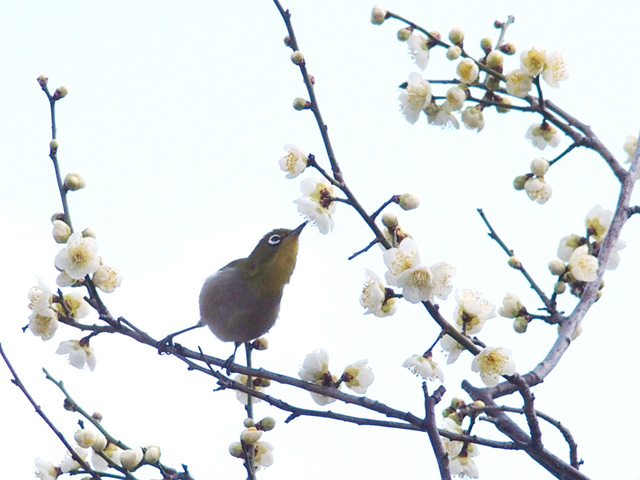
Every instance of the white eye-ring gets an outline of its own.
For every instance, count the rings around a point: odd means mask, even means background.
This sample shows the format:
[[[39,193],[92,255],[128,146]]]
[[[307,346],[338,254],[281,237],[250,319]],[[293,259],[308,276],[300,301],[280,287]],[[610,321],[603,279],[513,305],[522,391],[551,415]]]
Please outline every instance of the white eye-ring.
[[[271,245],[275,245],[279,244],[282,238],[280,235],[276,234],[273,235],[268,238],[268,243]]]

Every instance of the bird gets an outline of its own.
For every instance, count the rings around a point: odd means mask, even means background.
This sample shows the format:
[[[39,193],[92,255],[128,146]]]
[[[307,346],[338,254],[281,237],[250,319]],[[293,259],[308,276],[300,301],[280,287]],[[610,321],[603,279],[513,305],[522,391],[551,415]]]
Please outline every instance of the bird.
[[[272,230],[263,236],[248,257],[234,260],[206,279],[202,287],[199,297],[200,320],[196,325],[171,334],[157,344],[161,354],[174,337],[183,333],[206,325],[219,340],[235,343],[234,351],[222,367],[228,368],[234,360],[237,349],[240,344],[249,342],[267,333],[274,324],[278,316],[284,287],[289,282],[295,267],[298,251],[299,235],[307,223],[306,221],[294,229],[279,228]]]

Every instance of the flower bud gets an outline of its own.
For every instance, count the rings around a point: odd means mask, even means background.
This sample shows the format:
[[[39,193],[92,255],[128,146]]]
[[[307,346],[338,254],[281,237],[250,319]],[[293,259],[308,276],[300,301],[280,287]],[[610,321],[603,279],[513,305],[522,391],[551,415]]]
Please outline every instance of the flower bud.
[[[243,458],[244,456],[242,445],[240,442],[234,442],[229,445],[229,453],[234,457],[239,458]]]
[[[254,445],[262,437],[262,432],[253,427],[250,428],[246,429],[242,432],[240,437],[242,442],[246,444]]]
[[[87,185],[82,175],[78,173],[71,173],[67,174],[64,180],[64,185],[67,190],[71,191],[75,191],[83,188]]]
[[[247,428],[254,427],[255,425],[254,419],[249,417],[243,421],[243,425]]]
[[[464,32],[461,26],[454,26],[451,30],[448,35],[449,39],[454,45],[458,45],[462,44],[464,37]]]
[[[275,418],[271,417],[266,417],[256,424],[256,428],[263,431],[270,431],[274,429],[276,424]]]
[[[461,399],[456,397],[452,398],[452,399],[450,404],[451,408],[456,409],[462,408],[466,406],[466,404],[463,399]]]
[[[523,190],[527,177],[523,175],[522,175],[515,177],[513,181],[513,185],[516,190]]]
[[[68,224],[61,220],[55,220],[51,223],[53,223],[53,229],[52,234],[54,239],[57,243],[62,244],[66,243],[68,239],[72,232]]]
[[[99,423],[102,421],[103,417],[101,413],[96,411],[96,412],[93,413],[91,417],[96,421]]]
[[[252,342],[252,347],[257,350],[262,351],[268,349],[268,342],[267,338],[263,337],[260,337]]]
[[[293,106],[294,109],[300,111],[305,109],[309,109],[311,107],[311,103],[308,101],[300,97],[298,97],[294,99]]]
[[[54,100],[58,100],[65,97],[68,93],[68,89],[66,87],[62,86],[56,89],[54,93],[53,98]]]
[[[304,62],[304,57],[301,51],[295,50],[291,55],[291,61],[296,65],[302,65]]]
[[[504,57],[502,52],[496,50],[491,52],[487,55],[486,62],[487,66],[492,69],[496,70],[497,69],[501,69],[503,64],[503,59]]]
[[[566,270],[566,266],[564,262],[562,260],[558,259],[553,259],[555,260],[550,261],[548,265],[548,267],[550,271],[553,275],[559,276],[564,274]]]
[[[485,37],[481,39],[480,45],[482,50],[487,54],[492,51],[492,42],[490,38],[489,37]]]
[[[513,326],[515,332],[520,333],[525,333],[527,329],[528,325],[529,322],[528,322],[526,317],[522,316],[519,316],[514,319]]]
[[[38,84],[43,88],[45,88],[47,85],[48,79],[49,78],[43,75],[40,75],[37,79]]]
[[[549,162],[545,159],[541,158],[537,158],[532,161],[531,166],[531,172],[535,175],[539,176],[543,176],[547,171],[549,167]]]
[[[499,90],[501,81],[499,78],[492,75],[489,75],[487,78],[485,83],[488,90],[493,91]]]
[[[381,6],[379,5],[375,5],[372,10],[371,15],[371,23],[375,25],[379,25],[383,24],[385,20],[387,15],[387,11]]]
[[[415,196],[407,193],[400,196],[398,203],[403,210],[411,210],[417,208],[419,205],[419,199]]]
[[[130,471],[135,469],[141,462],[143,458],[142,450],[139,448],[129,450],[125,450],[121,453],[120,458],[120,462],[122,467],[126,470]]]
[[[96,439],[96,435],[91,430],[85,429],[81,429],[76,431],[74,435],[74,439],[80,447],[84,448],[88,448],[92,446]]]
[[[399,41],[403,42],[408,40],[411,34],[410,30],[406,28],[402,28],[404,29],[400,29],[397,33],[397,37]]]
[[[507,113],[512,109],[508,107],[512,105],[512,103],[509,98],[506,97],[496,96],[496,101],[499,101],[503,106],[497,106],[496,109],[498,113]]]
[[[387,212],[382,215],[382,223],[385,227],[390,228],[396,227],[398,224],[398,220],[397,216],[393,213],[389,212]]]
[[[506,43],[501,46],[500,49],[502,52],[508,55],[512,55],[516,53],[516,48],[514,44],[510,43]]]
[[[484,402],[480,400],[477,400],[473,402],[472,405],[479,408],[484,408],[486,406],[485,402]]]
[[[54,140],[51,140],[49,145],[51,153],[57,151],[59,144],[57,140],[56,139],[52,139]]]
[[[145,462],[150,464],[154,464],[158,462],[160,458],[161,454],[160,448],[157,446],[147,446],[145,450],[144,457]]]
[[[566,290],[566,283],[563,281],[558,281],[554,286],[554,292],[558,294],[561,294],[565,292]]]
[[[513,268],[515,269],[519,269],[522,268],[522,264],[520,262],[515,256],[511,256],[508,261],[508,265]]]
[[[452,46],[447,49],[446,56],[448,60],[455,60],[460,57],[462,51],[460,47],[456,45]]]
[[[104,450],[106,447],[108,442],[106,438],[102,433],[98,433],[96,436],[92,445],[92,449],[96,452],[100,452]]]
[[[87,228],[82,231],[82,237],[85,238],[89,237],[94,238],[96,238],[96,234],[95,233],[91,228]]]

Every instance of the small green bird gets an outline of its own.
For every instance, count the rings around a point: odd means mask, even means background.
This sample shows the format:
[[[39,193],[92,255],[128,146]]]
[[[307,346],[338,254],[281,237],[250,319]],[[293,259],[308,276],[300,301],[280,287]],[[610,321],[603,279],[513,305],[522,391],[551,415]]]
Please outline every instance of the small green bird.
[[[223,341],[235,343],[234,354],[227,360],[226,365],[232,363],[239,345],[259,337],[267,332],[274,324],[278,316],[284,287],[290,280],[296,263],[299,236],[307,221],[293,230],[283,228],[272,230],[263,237],[247,258],[234,260],[206,279],[202,288],[199,299],[200,317],[198,324],[170,335],[159,343],[160,349],[171,342],[173,337],[190,330],[207,325],[217,338]]]

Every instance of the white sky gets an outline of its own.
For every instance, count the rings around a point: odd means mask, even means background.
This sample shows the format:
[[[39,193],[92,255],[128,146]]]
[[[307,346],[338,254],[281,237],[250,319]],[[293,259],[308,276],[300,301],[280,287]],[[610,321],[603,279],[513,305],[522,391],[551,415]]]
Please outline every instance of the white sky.
[[[62,396],[40,371],[46,366],[88,411],[101,411],[107,431],[131,446],[160,444],[167,466],[187,464],[195,479],[244,478],[241,462],[228,456],[227,446],[238,438],[245,413],[232,392],[212,392],[216,384],[166,357],[124,339],[100,336],[92,343],[99,357],[96,372],[77,371],[53,353],[60,341],[80,337],[63,325],[53,340],[45,343],[19,329],[27,323],[26,293],[38,274],[53,287],[56,274],[52,261],[59,248],[51,239],[49,217],[61,208],[48,155],[49,129],[48,105],[35,80],[41,73],[49,76],[51,89],[65,84],[71,93],[57,105],[62,172],[79,171],[88,179],[88,188],[69,196],[75,229],[93,228],[104,261],[121,269],[125,282],[115,294],[103,296],[114,316],[122,315],[157,338],[197,322],[197,298],[202,280],[232,259],[247,255],[261,236],[272,227],[294,227],[300,220],[292,201],[299,196],[299,180],[286,180],[276,164],[285,143],[294,143],[327,162],[311,113],[293,111],[291,102],[306,92],[283,44],[285,27],[271,1],[214,2],[32,2],[6,3],[0,23],[2,76],[0,210],[5,271],[0,282],[4,307],[0,341],[33,396],[70,439],[76,428],[76,416],[60,409]],[[410,192],[422,198],[421,208],[410,213],[394,210],[417,241],[425,264],[446,261],[458,267],[455,288],[473,287],[498,306],[506,292],[516,292],[532,311],[538,306],[533,293],[490,239],[475,209],[482,206],[498,232],[548,292],[554,282],[546,267],[563,235],[581,232],[583,218],[594,204],[614,209],[618,183],[596,155],[581,149],[563,160],[546,176],[555,191],[549,203],[541,207],[510,187],[513,177],[527,172],[532,159],[541,155],[523,137],[534,116],[488,112],[483,133],[442,131],[421,121],[412,127],[398,113],[397,88],[417,68],[395,36],[400,24],[392,21],[378,28],[369,24],[370,3],[290,0],[284,6],[291,9],[299,43],[316,82],[320,105],[348,185],[370,212],[393,194]],[[302,233],[298,265],[284,298],[280,319],[269,335],[271,349],[254,357],[258,365],[295,376],[306,354],[322,346],[329,352],[334,373],[355,360],[367,357],[377,377],[367,396],[420,415],[423,410],[420,382],[400,365],[411,354],[424,352],[439,332],[422,308],[405,302],[391,319],[364,318],[358,300],[365,267],[385,273],[377,248],[349,263],[345,258],[371,241],[364,223],[343,205],[337,206],[335,232],[324,237],[312,228]],[[517,17],[507,36],[521,51],[534,45],[564,52],[572,77],[557,91],[546,88],[547,96],[591,127],[621,160],[624,138],[638,129],[638,37],[632,2],[392,2],[384,6],[427,28],[446,33],[456,23],[465,26],[468,50],[477,55],[481,36],[497,36],[493,20]],[[561,420],[575,435],[586,474],[594,478],[628,478],[628,463],[620,460],[622,442],[640,427],[631,405],[638,394],[634,373],[638,315],[632,288],[637,285],[639,226],[635,218],[621,235],[628,243],[619,268],[606,276],[604,296],[585,321],[584,332],[557,369],[535,391],[537,408]],[[274,416],[280,425],[263,439],[276,446],[274,465],[260,473],[258,478],[431,478],[438,474],[426,436],[303,418],[284,426],[285,415],[260,403],[255,417]],[[6,478],[30,478],[36,455],[58,462],[64,450],[0,367],[0,456]],[[487,344],[512,348],[521,374],[535,366],[553,342],[556,329],[535,323],[524,336],[513,333],[510,319],[491,319],[480,336]],[[550,477],[521,453],[500,453],[484,448],[476,461],[482,478],[536,480]],[[441,408],[462,392],[458,385],[466,378],[479,385],[468,354],[445,370],[447,394]],[[202,329],[180,339],[183,344],[226,358],[232,349]],[[444,60],[444,50],[433,50],[425,78],[452,78],[456,65]],[[307,394],[272,386],[271,393],[304,407],[317,407]],[[568,450],[555,431],[545,430],[544,444],[565,459]],[[440,308],[450,318],[455,302],[452,295]],[[367,413],[333,404],[330,409],[357,415]],[[560,305],[569,312],[577,300],[567,295]],[[503,439],[486,426],[474,433]],[[517,68],[518,57],[513,57],[505,68]]]

